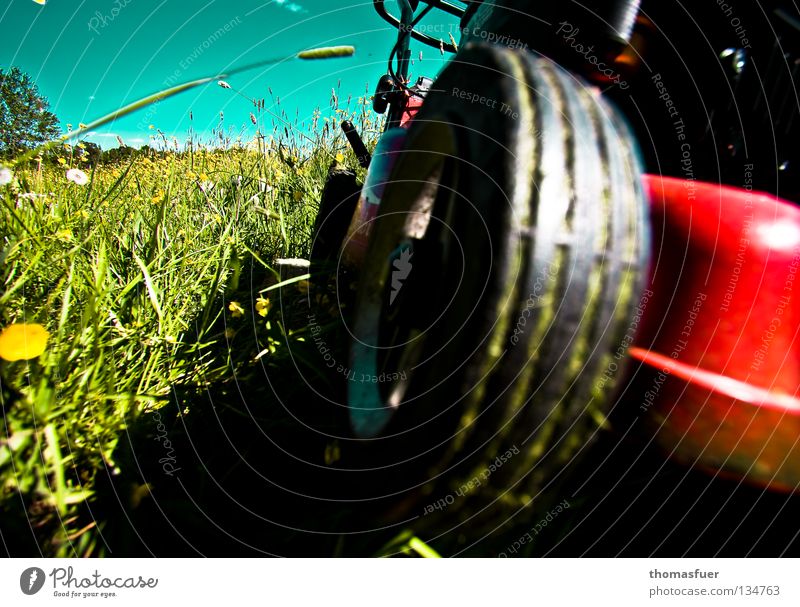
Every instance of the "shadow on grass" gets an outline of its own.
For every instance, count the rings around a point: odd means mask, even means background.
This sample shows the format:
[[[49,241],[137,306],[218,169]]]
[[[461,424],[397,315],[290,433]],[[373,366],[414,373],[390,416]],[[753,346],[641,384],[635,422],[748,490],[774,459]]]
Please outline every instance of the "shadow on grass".
[[[254,354],[268,345],[257,310],[248,310],[236,334],[221,343],[220,359],[248,358],[247,364],[231,364],[231,376],[200,391],[174,388],[169,404],[141,415],[120,440],[112,465],[97,477],[97,495],[88,514],[101,525],[101,542],[107,554],[117,556],[144,556],[371,555],[405,528],[392,513],[408,497],[402,490],[397,495],[399,475],[405,480],[421,471],[362,470],[392,463],[399,452],[352,439],[347,416],[345,376],[328,370],[307,330],[309,312],[325,327],[324,337],[336,361],[347,361],[345,330],[337,320],[330,301],[314,293],[308,295],[290,284],[275,298],[271,327],[281,323],[288,340],[254,362]],[[252,287],[263,286],[267,278],[250,274]]]
[[[432,503],[443,489],[427,482],[430,464],[441,453],[419,458],[420,445],[402,437],[363,442],[352,439],[346,408],[346,376],[327,369],[308,331],[310,312],[324,329],[325,340],[335,361],[347,361],[347,333],[323,294],[286,287],[273,303],[272,326],[280,325],[289,338],[274,351],[254,360],[269,344],[264,320],[251,308],[237,326],[224,317],[217,330],[230,338],[218,340],[217,358],[230,361],[230,375],[201,389],[175,387],[167,405],[140,415],[120,439],[111,463],[97,475],[95,498],[83,505],[76,529],[97,524],[92,553],[113,556],[376,556],[395,537],[410,529],[443,555],[490,556],[647,556],[727,556],[797,554],[797,496],[772,493],[669,463],[625,415],[619,415],[582,460],[572,465],[563,482],[538,497],[527,509],[504,525],[505,512],[491,533],[473,535],[466,504],[458,501],[435,518],[421,516],[423,505]],[[29,526],[34,514],[43,529],[60,524],[56,516],[19,502],[7,501],[3,519],[20,521],[15,535],[4,535],[6,552],[19,556],[49,552],[41,538],[52,536]],[[240,301],[270,282],[267,275],[254,267]],[[569,504],[554,515],[554,504]],[[76,555],[85,552],[75,538]]]

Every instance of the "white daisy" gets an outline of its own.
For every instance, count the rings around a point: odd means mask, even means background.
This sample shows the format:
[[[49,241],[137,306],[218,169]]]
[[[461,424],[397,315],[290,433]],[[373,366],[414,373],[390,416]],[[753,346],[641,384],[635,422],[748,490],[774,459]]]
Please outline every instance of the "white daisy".
[[[66,178],[71,181],[81,186],[88,184],[89,179],[85,172],[81,170],[76,168],[71,168],[66,173]]]

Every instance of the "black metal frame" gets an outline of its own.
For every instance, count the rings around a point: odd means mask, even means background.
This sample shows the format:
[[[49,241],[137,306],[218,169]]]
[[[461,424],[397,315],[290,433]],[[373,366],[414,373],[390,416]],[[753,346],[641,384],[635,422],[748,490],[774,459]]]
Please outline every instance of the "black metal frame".
[[[441,49],[448,52],[455,53],[457,49],[453,44],[431,37],[412,28],[409,32],[412,38],[434,48]],[[421,2],[454,16],[462,18],[467,9],[460,7],[443,0],[418,0]],[[385,0],[373,0],[374,7],[377,13],[387,22],[395,28],[400,29],[404,22],[388,12],[385,6]]]

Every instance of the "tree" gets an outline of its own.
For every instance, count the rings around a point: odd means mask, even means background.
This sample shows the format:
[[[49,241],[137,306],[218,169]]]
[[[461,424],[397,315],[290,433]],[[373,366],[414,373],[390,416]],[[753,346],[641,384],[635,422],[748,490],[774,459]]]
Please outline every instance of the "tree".
[[[0,156],[9,157],[14,156],[41,143],[53,139],[59,135],[60,130],[57,117],[50,111],[47,99],[40,95],[37,87],[28,74],[13,66],[9,71],[0,70]]]
[[[101,161],[102,155],[102,149],[95,143],[87,141],[82,141],[83,149],[78,148],[80,151],[81,157],[86,157],[90,165],[95,166]]]
[[[102,155],[102,161],[105,163],[123,162],[129,159],[136,154],[136,149],[126,145],[121,145],[121,146],[104,151]]]

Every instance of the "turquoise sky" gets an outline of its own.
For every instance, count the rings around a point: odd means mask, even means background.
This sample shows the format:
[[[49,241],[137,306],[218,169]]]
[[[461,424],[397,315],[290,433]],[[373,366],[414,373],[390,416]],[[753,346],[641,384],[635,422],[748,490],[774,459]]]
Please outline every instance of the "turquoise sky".
[[[266,98],[269,109],[268,86],[280,100],[280,107],[292,117],[309,122],[315,108],[329,115],[331,88],[340,87],[340,101],[365,95],[367,84],[370,94],[385,66],[397,33],[374,13],[371,1],[297,0],[50,0],[43,6],[31,0],[10,0],[0,11],[0,28],[3,38],[0,48],[0,67],[17,66],[31,74],[65,128],[67,123],[86,123],[124,105],[176,83],[219,73],[234,67],[319,46],[350,44],[356,47],[355,57],[312,62],[292,60],[231,77],[230,84],[252,98]],[[225,128],[243,129],[246,139],[256,132],[249,119],[251,103],[236,94],[212,84],[188,92],[120,120],[88,138],[108,148],[116,145],[117,134],[136,148],[150,140],[150,124],[183,141],[188,133],[190,110],[195,131],[208,138],[224,111]],[[415,73],[433,76],[442,68],[444,58],[433,48],[414,46]],[[452,17],[430,18],[427,23],[452,22]],[[419,61],[418,50],[423,50],[423,62]],[[386,5],[395,10],[394,2]]]

